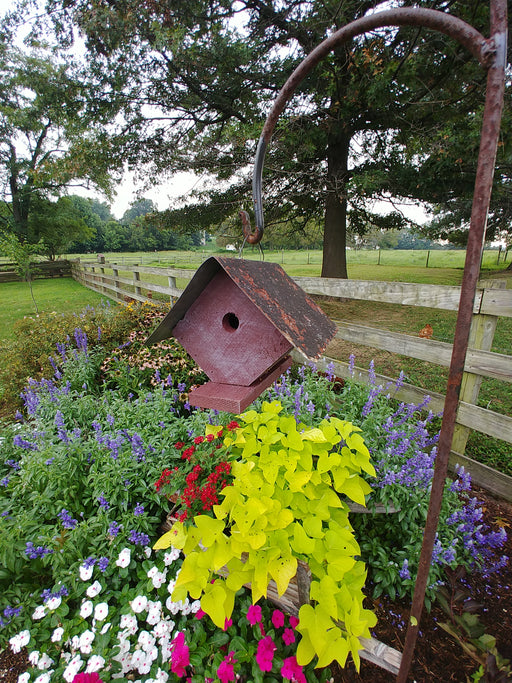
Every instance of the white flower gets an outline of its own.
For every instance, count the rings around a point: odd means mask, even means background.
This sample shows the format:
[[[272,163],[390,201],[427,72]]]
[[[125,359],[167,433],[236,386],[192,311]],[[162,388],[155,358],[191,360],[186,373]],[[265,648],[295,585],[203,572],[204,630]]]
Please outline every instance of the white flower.
[[[171,546],[171,550],[165,553],[164,556],[164,562],[166,566],[170,564],[174,561],[178,559],[180,555],[180,553],[179,549],[177,549]]]
[[[156,674],[156,678],[155,680],[159,683],[166,683],[169,677],[170,676],[166,673],[168,672],[162,671],[159,667]]]
[[[80,637],[80,650],[85,654],[89,654],[90,649],[88,653],[83,651],[91,647],[91,644],[95,637],[95,635],[92,631],[86,630],[88,631],[84,631]]]
[[[107,602],[103,602],[97,604],[94,610],[94,619],[97,621],[101,621],[105,619],[108,615],[109,609]]]
[[[29,683],[30,679],[30,674],[27,672],[25,672],[18,677],[18,679],[17,683]]]
[[[132,661],[131,662],[133,667],[138,669],[146,660],[146,654],[141,650],[137,650],[133,653],[132,657]]]
[[[64,671],[63,674],[64,679],[69,683],[73,682],[73,679],[80,669],[83,663],[83,662],[79,655],[75,655],[70,661],[68,665]]]
[[[201,607],[200,600],[196,600],[194,601],[193,601],[190,607],[192,613],[197,613]]]
[[[54,631],[51,637],[52,642],[59,642],[62,638],[64,631],[63,627],[59,627],[54,630]]]
[[[80,645],[80,641],[79,636],[76,635],[72,637],[71,642],[71,646],[73,650],[77,650],[78,649]]]
[[[87,600],[82,603],[80,610],[80,616],[85,619],[92,614],[93,610],[93,603],[89,600]]]
[[[32,651],[28,656],[29,661],[32,666],[36,666],[39,660],[40,656],[40,655],[39,651]]]
[[[45,606],[38,606],[35,610],[32,616],[32,620],[37,620],[41,619],[45,616],[46,612],[46,610]]]
[[[120,553],[118,558],[116,561],[116,565],[122,568],[123,568],[127,567],[130,563],[131,557],[131,553],[130,549],[126,548],[124,548]]]
[[[57,609],[60,605],[63,599],[59,596],[53,596],[55,597],[51,597],[46,603],[46,607],[47,606],[49,610],[53,610]]]
[[[96,672],[104,668],[105,663],[105,659],[98,655],[94,655],[89,658],[86,669],[86,673]]]
[[[158,589],[159,588],[163,585],[166,579],[166,572],[158,572],[152,577],[152,581],[154,588]]]
[[[100,632],[100,635],[103,635],[108,632],[108,631],[111,627],[111,623],[109,622],[105,624],[104,624]]]
[[[140,595],[130,602],[131,607],[134,613],[139,613],[145,610],[147,606],[148,600],[146,596]]]
[[[14,636],[9,640],[11,650],[15,653],[19,653],[23,647],[27,645],[30,641],[30,633],[27,629]]]
[[[146,547],[145,549],[144,547],[144,552],[147,558],[149,558],[151,555],[152,550],[151,547]]]
[[[86,593],[89,598],[92,598],[96,596],[101,592],[102,588],[101,584],[96,580],[92,585],[88,587]]]
[[[53,672],[46,672],[44,673],[39,675],[34,681],[34,683],[48,683],[51,679],[51,673]]]
[[[52,659],[49,657],[47,653],[43,653],[39,659],[38,664],[38,668],[41,670],[49,669],[52,664],[54,663]]]
[[[158,638],[162,638],[166,636],[170,631],[169,624],[171,622],[169,622],[162,620],[157,624],[156,624],[154,629],[153,630],[154,635]]]
[[[93,572],[93,566],[85,567],[87,566],[81,565],[79,569],[79,574],[82,581],[87,581],[91,579]]]
[[[156,625],[161,619],[161,610],[157,610],[153,609],[148,612],[148,616],[147,617],[146,622],[151,625]]]
[[[152,664],[152,660],[150,658],[146,658],[145,661],[140,664],[139,665],[137,669],[140,674],[146,674],[150,672]]]
[[[85,644],[81,646],[80,650],[82,654],[87,655],[91,654],[92,652],[92,645],[90,644]]]
[[[158,649],[154,644],[152,647],[148,648],[145,649],[145,651],[149,660],[153,661],[157,659],[158,655]]]
[[[158,567],[157,566],[153,566],[147,573],[148,578],[152,579],[155,575],[159,573]]]
[[[146,651],[153,646],[155,642],[155,638],[147,631],[142,630],[139,634],[138,638],[138,642],[145,651]]]
[[[133,615],[129,614],[121,615],[120,622],[120,629],[127,629],[135,633],[137,629],[137,618]]]
[[[183,615],[189,615],[191,612],[191,606],[189,601],[187,597],[184,602],[181,610]]]
[[[176,582],[176,580],[171,580],[168,585],[167,588],[169,594],[172,594],[174,590]]]

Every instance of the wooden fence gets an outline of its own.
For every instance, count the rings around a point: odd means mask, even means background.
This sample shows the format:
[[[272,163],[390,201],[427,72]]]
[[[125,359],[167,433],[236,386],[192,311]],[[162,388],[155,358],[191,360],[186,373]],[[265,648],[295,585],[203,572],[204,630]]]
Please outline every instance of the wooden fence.
[[[493,378],[506,382],[512,382],[512,356],[490,351],[499,316],[512,317],[512,290],[506,290],[504,281],[496,280],[481,284],[477,291],[474,304],[470,338],[452,448],[452,465],[457,462],[469,470],[475,483],[507,499],[512,501],[512,478],[502,474],[465,456],[464,452],[470,429],[512,444],[512,418],[478,406],[477,401],[483,377]],[[73,261],[72,276],[87,287],[119,301],[134,299],[140,301],[151,299],[154,294],[172,302],[184,291],[177,287],[177,279],[190,281],[195,271],[175,268],[162,268],[101,262],[83,262]],[[295,281],[309,294],[338,298],[371,301],[458,311],[460,287],[374,281],[360,281],[323,278],[295,277]],[[420,338],[340,321],[336,337],[341,340],[399,354],[449,368],[452,347],[450,343]],[[409,384],[403,384],[394,395],[398,400],[419,403],[423,400],[426,390]],[[340,377],[349,378],[349,363],[325,357],[317,365],[322,370],[334,362],[334,372]],[[428,391],[431,401],[428,408],[440,413],[444,405],[444,395]],[[368,371],[355,367],[354,379],[368,383]],[[157,284],[141,279],[141,275],[159,275],[168,285]],[[392,379],[376,374],[378,383],[386,383]],[[296,352],[296,360],[305,360]]]
[[[31,275],[32,279],[59,277],[71,277],[71,262],[67,260],[57,260],[55,261],[44,261],[36,262],[31,264]],[[14,264],[4,263],[0,269],[0,282],[4,282],[21,281],[22,278],[17,274]]]

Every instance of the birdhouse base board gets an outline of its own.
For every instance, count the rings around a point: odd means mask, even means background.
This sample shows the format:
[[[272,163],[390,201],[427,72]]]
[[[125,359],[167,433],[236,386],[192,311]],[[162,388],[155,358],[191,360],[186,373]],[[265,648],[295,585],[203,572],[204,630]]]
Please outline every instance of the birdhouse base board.
[[[238,414],[244,410],[267,388],[292,365],[292,360],[288,355],[265,374],[256,380],[249,386],[232,385],[223,383],[209,382],[191,391],[188,398],[190,405],[205,409],[211,409]]]

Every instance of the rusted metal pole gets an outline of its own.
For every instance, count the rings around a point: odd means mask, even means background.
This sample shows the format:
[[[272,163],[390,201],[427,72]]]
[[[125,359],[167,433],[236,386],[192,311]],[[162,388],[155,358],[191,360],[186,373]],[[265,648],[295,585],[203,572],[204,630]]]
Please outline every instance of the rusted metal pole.
[[[442,424],[436,459],[429,506],[410,616],[397,683],[405,683],[410,669],[418,633],[439,517],[459,401],[459,396],[468,345],[473,306],[479,273],[493,179],[495,162],[503,104],[506,58],[507,0],[491,0],[491,37],[488,45],[494,51],[494,60],[488,71],[485,104],[469,234],[466,255],[465,265],[445,401]]]

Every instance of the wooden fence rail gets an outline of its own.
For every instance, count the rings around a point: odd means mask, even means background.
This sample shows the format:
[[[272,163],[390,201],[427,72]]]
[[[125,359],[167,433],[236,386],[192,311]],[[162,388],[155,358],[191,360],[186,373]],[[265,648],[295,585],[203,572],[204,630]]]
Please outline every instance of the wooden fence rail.
[[[485,377],[512,383],[512,356],[490,351],[498,317],[512,317],[512,290],[506,290],[504,280],[481,283],[476,293],[470,339],[452,449],[452,464],[458,462],[471,472],[474,482],[512,501],[512,478],[497,472],[466,457],[464,453],[469,432],[475,430],[512,444],[512,418],[478,406],[477,402],[481,381]],[[174,268],[162,268],[101,262],[83,262],[79,260],[73,262],[72,276],[84,285],[118,301],[134,299],[140,301],[151,299],[154,293],[172,303],[184,291],[176,286],[177,279],[189,281],[196,271]],[[457,311],[461,289],[451,286],[330,279],[326,278],[294,277],[295,281],[309,294],[328,296],[343,299],[353,299]],[[391,332],[348,322],[338,322],[337,339],[395,353],[445,367],[450,365],[452,344]],[[397,400],[420,403],[427,392],[420,387],[405,384],[394,393]],[[324,357],[318,365],[321,370],[333,362],[336,375],[349,378],[349,363]],[[443,409],[444,395],[428,391],[430,398],[429,409],[439,413]],[[368,383],[368,372],[356,367],[353,378]],[[141,274],[157,276],[164,282],[167,277],[167,286],[141,279]],[[378,383],[392,382],[391,378],[376,375]],[[296,360],[305,360],[296,352]]]

